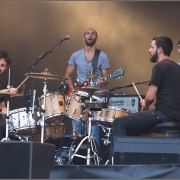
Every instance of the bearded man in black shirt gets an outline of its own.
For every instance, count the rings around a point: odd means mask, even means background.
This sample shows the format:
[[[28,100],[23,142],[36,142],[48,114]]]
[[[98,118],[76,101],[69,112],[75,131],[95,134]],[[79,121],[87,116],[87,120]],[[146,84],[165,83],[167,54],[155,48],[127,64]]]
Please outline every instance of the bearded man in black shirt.
[[[110,151],[110,157],[112,155],[114,143],[114,136],[135,136],[143,134],[148,132],[155,125],[161,122],[170,121],[180,121],[180,66],[175,62],[170,59],[170,55],[172,51],[173,47],[173,42],[169,37],[165,36],[158,36],[153,38],[149,49],[150,57],[150,61],[156,64],[153,66],[151,78],[147,92],[144,99],[140,100],[141,106],[142,106],[142,110],[136,113],[129,114],[129,115],[118,118],[113,121],[112,136],[111,146]],[[155,101],[155,108],[149,111],[149,106]]]

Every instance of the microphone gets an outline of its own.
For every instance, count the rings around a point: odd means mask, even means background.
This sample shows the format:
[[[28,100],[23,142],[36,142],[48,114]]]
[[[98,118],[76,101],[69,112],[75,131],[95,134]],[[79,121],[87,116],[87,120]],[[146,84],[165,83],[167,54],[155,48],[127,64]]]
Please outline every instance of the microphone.
[[[70,36],[68,35],[62,38],[62,41],[66,40],[69,40],[70,38]]]
[[[58,87],[59,90],[62,94],[64,92],[65,94],[65,90],[66,91],[68,87],[66,81],[68,79],[65,78],[60,84]]]

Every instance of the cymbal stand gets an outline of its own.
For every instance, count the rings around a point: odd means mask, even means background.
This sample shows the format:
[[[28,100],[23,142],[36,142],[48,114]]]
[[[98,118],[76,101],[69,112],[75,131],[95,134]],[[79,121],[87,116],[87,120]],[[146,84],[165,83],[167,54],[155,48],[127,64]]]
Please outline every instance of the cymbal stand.
[[[47,88],[47,78],[45,78],[43,84],[44,84],[43,91],[43,95],[44,97],[43,102],[44,106],[40,108],[42,108],[42,114],[41,129],[41,143],[45,142],[44,141],[44,131],[45,117],[46,104],[46,100]]]
[[[97,152],[98,152],[98,151],[97,147],[96,142],[92,136],[91,133],[91,127],[92,129],[91,123],[93,118],[92,117],[92,113],[91,111],[88,119],[88,132],[87,136],[84,137],[79,144],[72,155],[71,156],[68,162],[67,161],[67,165],[70,165],[72,161],[75,156],[80,157],[86,159],[86,165],[90,165],[91,163],[91,158],[94,158],[95,165],[99,165],[99,159],[100,159]],[[83,143],[86,139],[88,140],[87,147],[87,156],[84,156],[77,154],[77,152]],[[92,98],[90,95],[90,103],[92,102]],[[91,150],[93,153],[92,157],[91,155]]]
[[[89,86],[92,87],[94,86],[93,82],[93,78],[91,78],[93,77],[89,78]],[[93,67],[91,67],[91,76],[93,72]]]

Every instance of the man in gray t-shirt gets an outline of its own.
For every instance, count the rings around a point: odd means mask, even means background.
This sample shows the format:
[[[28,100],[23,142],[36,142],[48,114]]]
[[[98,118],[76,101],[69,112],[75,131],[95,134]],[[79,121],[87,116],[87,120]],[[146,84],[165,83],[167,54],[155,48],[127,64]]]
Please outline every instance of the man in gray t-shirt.
[[[78,84],[82,86],[84,82],[89,80],[86,75],[92,74],[93,70],[92,65],[92,61],[95,54],[96,49],[95,45],[98,37],[96,30],[92,29],[93,28],[89,28],[84,32],[84,36],[83,38],[85,45],[85,47],[73,53],[70,58],[68,64],[65,75],[65,78],[68,79],[68,83],[70,90],[74,90],[73,80],[72,77],[73,73],[76,69]],[[100,52],[95,73],[97,75],[96,79],[93,79],[96,85],[100,86],[101,87],[103,86],[108,83],[101,77],[109,75],[109,67],[110,69],[109,59],[106,53],[102,51],[100,51]]]
[[[108,83],[108,80],[104,80],[103,76],[108,76],[109,74],[109,67],[110,69],[109,59],[106,53],[102,51],[100,51],[99,56],[97,54],[97,48],[95,47],[98,36],[97,31],[92,28],[88,28],[84,33],[83,39],[85,44],[85,47],[73,53],[70,58],[68,62],[68,65],[65,74],[65,78],[69,80],[68,81],[67,83],[70,91],[68,91],[67,95],[70,96],[75,88],[74,86],[73,77],[72,77],[76,69],[77,78],[76,76],[78,86],[86,86],[86,84],[89,84],[89,80],[87,76],[88,75],[92,74],[96,74],[96,78],[94,79],[93,80],[93,86],[95,86],[99,88],[102,87]],[[85,130],[85,126],[83,126],[83,121],[77,119],[72,121],[73,131],[79,132],[82,136],[84,134]],[[96,126],[95,123],[92,127],[92,134],[96,141],[99,146],[100,143],[99,128],[98,123]],[[74,107],[73,105],[74,110],[72,110],[74,113],[74,117],[78,111],[80,107]],[[66,125],[67,132],[70,131],[68,126],[72,123],[68,121],[67,121]],[[72,100],[73,102],[73,97],[70,101]],[[97,58],[93,58],[95,57],[99,57]]]

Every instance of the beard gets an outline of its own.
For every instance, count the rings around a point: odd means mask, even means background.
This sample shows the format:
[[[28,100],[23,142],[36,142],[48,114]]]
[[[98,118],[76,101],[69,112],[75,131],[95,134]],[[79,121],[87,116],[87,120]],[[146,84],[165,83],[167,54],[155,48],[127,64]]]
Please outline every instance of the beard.
[[[157,62],[158,55],[157,54],[157,49],[156,52],[152,55],[150,57],[150,61],[153,63]]]
[[[85,43],[87,46],[91,46],[95,45],[96,41],[96,39],[92,40],[85,39]]]

